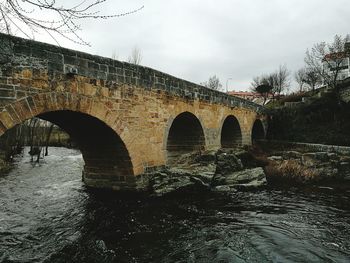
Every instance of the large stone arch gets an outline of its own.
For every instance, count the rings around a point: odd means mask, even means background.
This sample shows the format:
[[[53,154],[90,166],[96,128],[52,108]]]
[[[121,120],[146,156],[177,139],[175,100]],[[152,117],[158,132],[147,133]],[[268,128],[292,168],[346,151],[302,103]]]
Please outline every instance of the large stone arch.
[[[224,118],[224,119],[221,126],[220,135],[220,144],[222,148],[231,148],[235,147],[243,145],[242,144],[242,133],[241,126],[238,119],[233,115],[229,115]]]
[[[251,135],[252,143],[253,143],[257,140],[264,139],[266,134],[265,131],[263,123],[260,119],[256,119],[253,124],[251,131]]]
[[[86,184],[90,186],[108,188],[133,188],[135,184],[135,175],[141,173],[136,168],[142,166],[136,162],[136,153],[132,151],[132,142],[126,132],[127,128],[125,122],[104,103],[91,97],[65,92],[49,92],[47,93],[41,93],[15,101],[6,105],[0,113],[0,135],[16,125],[36,116],[50,121],[57,124],[78,140],[85,162],[84,172],[83,173]],[[92,150],[96,150],[95,154]]]
[[[206,145],[204,129],[200,121],[196,115],[188,111],[186,111],[179,114],[168,123],[168,127],[166,133],[165,139],[166,147],[165,146],[166,154],[166,158],[168,163],[175,159],[180,155],[186,153],[190,152],[195,151],[205,150]]]

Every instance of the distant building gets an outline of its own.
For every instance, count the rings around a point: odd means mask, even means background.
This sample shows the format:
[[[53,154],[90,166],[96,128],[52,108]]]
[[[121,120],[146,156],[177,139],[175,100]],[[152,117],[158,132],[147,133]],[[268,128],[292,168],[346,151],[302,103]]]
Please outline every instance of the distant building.
[[[259,93],[255,92],[237,91],[230,91],[226,93],[233,96],[235,96],[251,101],[259,104],[263,104],[264,100],[264,97]],[[265,104],[272,99],[273,99],[273,95],[271,92],[268,96],[266,101]]]
[[[243,98],[244,99],[252,101],[256,98],[258,97],[262,97],[261,94],[253,92],[237,91],[231,91],[227,92],[227,94]]]
[[[328,54],[325,57],[323,61],[323,69],[329,73],[332,71],[336,70],[336,64],[333,60],[341,60],[340,63],[340,69],[337,76],[337,80],[342,80],[350,77],[350,42],[345,44],[345,52],[341,52]]]
[[[263,105],[264,101],[264,96],[257,92],[245,91],[230,91],[226,93],[229,95],[230,95],[242,98],[242,99],[249,100],[258,104]],[[285,96],[282,93],[281,95],[275,94],[275,96],[271,93],[269,93],[265,102],[265,105],[272,101],[273,99],[282,98]]]

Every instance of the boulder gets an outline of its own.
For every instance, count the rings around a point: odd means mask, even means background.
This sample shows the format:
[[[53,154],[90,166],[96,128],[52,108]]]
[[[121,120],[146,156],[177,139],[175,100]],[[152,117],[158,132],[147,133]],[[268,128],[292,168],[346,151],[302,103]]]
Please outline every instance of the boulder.
[[[308,167],[312,167],[316,166],[319,162],[316,158],[316,154],[314,153],[305,153],[304,155],[303,153],[301,160],[303,165],[304,165]]]
[[[283,159],[283,157],[281,156],[272,156],[268,157],[269,160],[276,161],[282,161]]]
[[[238,159],[236,155],[232,153],[226,153],[224,152],[217,155],[216,171],[215,174],[219,174],[224,175],[237,171],[239,171],[243,169],[243,165],[240,159]]]
[[[205,151],[195,157],[195,162],[206,165],[207,164],[214,163],[216,160],[216,151]]]
[[[266,177],[264,172],[262,168],[260,167],[256,167],[258,168],[247,169],[239,171],[234,172],[227,175],[225,175],[219,174],[214,176],[212,184],[213,186],[226,185],[230,186],[251,187],[256,187],[261,186],[266,184]]]
[[[149,182],[150,184],[150,188],[153,194],[157,196],[163,196],[167,194],[178,192],[186,190],[207,190],[209,187],[209,185],[204,183],[201,179],[194,176],[190,174],[186,171],[179,169],[173,169],[169,170],[156,173],[151,177]]]
[[[211,189],[214,192],[218,192],[222,193],[223,192],[227,192],[236,191],[236,189],[232,189],[230,186],[226,185],[218,185],[220,186],[216,186]]]
[[[197,167],[191,171],[191,174],[196,177],[200,178],[202,181],[209,184],[212,180],[215,174],[216,170],[216,165],[213,163],[211,163],[205,166],[201,166]]]

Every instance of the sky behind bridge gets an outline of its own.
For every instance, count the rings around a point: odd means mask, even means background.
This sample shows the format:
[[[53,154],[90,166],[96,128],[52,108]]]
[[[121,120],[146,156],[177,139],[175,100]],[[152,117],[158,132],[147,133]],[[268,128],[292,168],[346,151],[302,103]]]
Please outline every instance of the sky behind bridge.
[[[304,65],[305,50],[314,44],[322,41],[331,42],[335,34],[345,35],[350,33],[350,5],[348,0],[223,0],[217,1],[205,0],[109,0],[98,7],[103,14],[113,14],[126,12],[144,6],[142,10],[134,14],[122,17],[105,20],[87,20],[82,22],[82,30],[80,34],[85,41],[89,42],[91,46],[81,46],[65,40],[59,40],[62,46],[108,57],[116,54],[118,60],[126,61],[133,48],[137,47],[141,50],[143,58],[141,64],[196,83],[204,82],[215,73],[220,79],[224,89],[227,81],[229,90],[249,90],[251,80],[255,76],[271,72],[277,69],[280,64],[286,64],[290,70],[295,71]],[[36,40],[54,43],[46,34],[36,36]],[[74,1],[63,0],[62,2],[71,5]]]

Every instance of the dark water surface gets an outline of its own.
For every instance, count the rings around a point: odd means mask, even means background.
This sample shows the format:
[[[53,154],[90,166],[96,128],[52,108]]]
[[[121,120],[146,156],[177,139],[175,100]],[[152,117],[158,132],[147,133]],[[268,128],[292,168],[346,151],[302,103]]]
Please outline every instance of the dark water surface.
[[[302,190],[274,188],[249,192],[240,192],[229,195],[206,193],[195,195],[186,194],[165,198],[147,198],[142,196],[92,192],[87,190],[81,181],[82,157],[78,151],[61,148],[51,148],[50,155],[39,165],[33,166],[29,161],[29,156],[19,157],[12,171],[0,177],[0,262],[248,262],[350,262],[350,192],[327,189]]]

